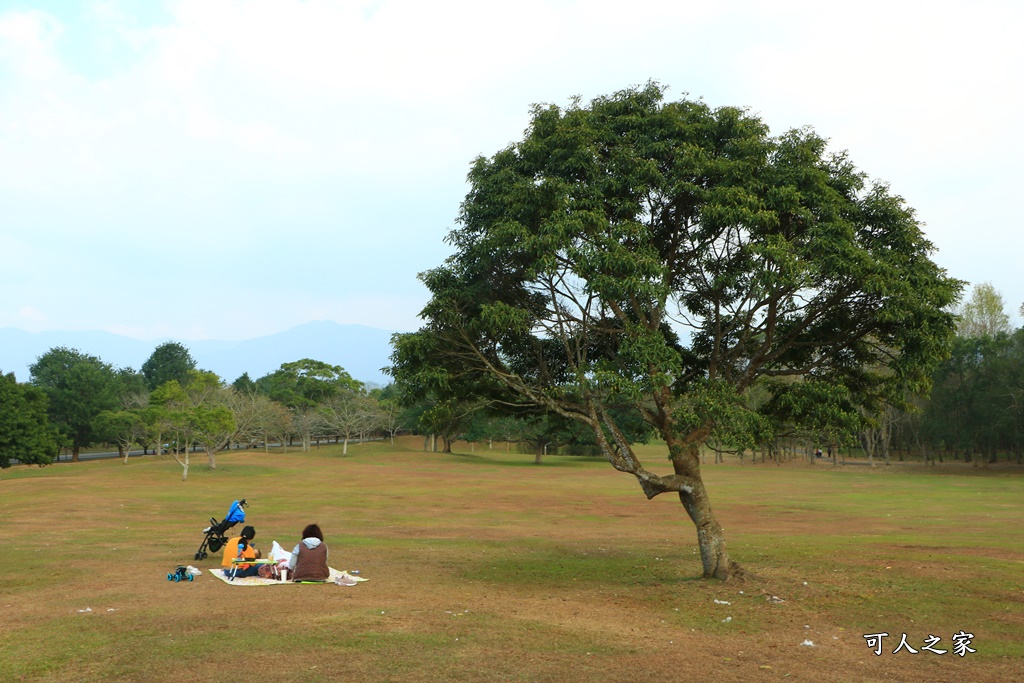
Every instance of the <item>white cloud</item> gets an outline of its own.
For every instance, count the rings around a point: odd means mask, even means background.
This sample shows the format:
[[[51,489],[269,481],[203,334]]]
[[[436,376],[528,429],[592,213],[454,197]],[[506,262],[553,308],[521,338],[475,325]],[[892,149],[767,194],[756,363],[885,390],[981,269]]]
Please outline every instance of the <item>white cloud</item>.
[[[1020,185],[1019,79],[1024,57],[1016,32],[1023,11],[1013,2],[915,4],[872,0],[841,7],[806,1],[712,3],[643,1],[632,3],[527,0],[515,3],[303,0],[183,0],[166,4],[166,15],[145,23],[132,3],[107,2],[90,4],[89,22],[41,11],[0,13],[0,200],[6,208],[0,250],[17,249],[16,273],[0,274],[0,286],[21,304],[49,312],[51,323],[183,335],[174,312],[192,311],[190,338],[219,331],[218,306],[241,336],[301,315],[406,328],[426,296],[414,273],[439,263],[448,250],[441,241],[457,212],[470,160],[521,137],[530,104],[606,94],[654,78],[716,105],[748,105],[779,130],[810,123],[871,175],[886,179],[917,208],[956,277],[991,279],[1012,300],[1024,298],[1010,255],[1023,246],[1010,200]],[[116,56],[88,69],[65,48],[83,33]],[[84,272],[70,285],[51,274],[73,270],[80,262]],[[0,325],[17,323],[16,308],[0,309]],[[275,286],[282,294],[274,301],[269,318],[264,307]],[[364,295],[377,277],[385,289]]]

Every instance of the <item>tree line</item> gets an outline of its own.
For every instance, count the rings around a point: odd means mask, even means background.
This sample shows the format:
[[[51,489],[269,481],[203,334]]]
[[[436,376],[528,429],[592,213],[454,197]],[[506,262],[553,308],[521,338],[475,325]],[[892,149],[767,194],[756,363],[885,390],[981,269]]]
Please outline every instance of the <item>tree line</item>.
[[[340,367],[309,358],[282,364],[279,369],[253,381],[246,373],[229,385],[213,372],[199,369],[187,348],[176,341],[159,345],[138,371],[131,368],[116,368],[92,355],[64,347],[51,348],[31,365],[29,383],[19,384],[12,373],[0,376],[0,467],[8,467],[14,461],[29,464],[48,464],[66,447],[77,462],[82,449],[99,444],[114,444],[126,462],[131,448],[167,452],[182,466],[182,479],[187,478],[191,454],[201,447],[211,468],[216,468],[216,454],[225,448],[279,442],[286,448],[297,441],[301,450],[309,450],[314,440],[337,439],[347,454],[349,441],[383,433],[392,437],[400,430],[398,406],[387,389],[369,389]]]
[[[1013,330],[1002,295],[989,283],[980,283],[973,288],[971,295],[957,310],[958,328],[948,356],[933,372],[930,395],[911,397],[909,410],[887,406],[866,419],[856,439],[868,456],[888,460],[894,455],[901,460],[907,455],[932,462],[955,459],[986,466],[1002,458],[1024,465],[1024,327]]]
[[[126,463],[132,449],[142,448],[144,453],[166,452],[181,465],[183,479],[187,478],[193,452],[203,451],[211,468],[216,468],[216,453],[230,447],[251,447],[276,443],[308,452],[315,442],[337,440],[346,455],[350,441],[383,436],[393,440],[398,433],[410,431],[424,434],[424,450],[450,452],[454,440],[526,444],[539,462],[548,449],[567,448],[579,453],[593,453],[593,438],[573,424],[554,415],[497,407],[479,399],[459,401],[418,394],[411,387],[394,384],[369,389],[339,366],[308,358],[282,364],[278,369],[254,380],[246,372],[229,385],[213,372],[199,369],[187,348],[176,341],[159,345],[139,369],[114,367],[97,357],[72,348],[56,347],[43,354],[30,367],[30,382],[18,384],[13,373],[0,374],[0,468],[16,463],[46,465],[64,449],[70,451],[72,463],[78,461],[82,449],[104,444],[115,448]],[[646,435],[638,430],[631,437],[640,441]]]
[[[455,440],[526,445],[539,464],[547,452],[594,455],[599,452],[594,431],[562,416],[497,397],[478,386],[450,386],[447,393],[430,389],[396,365],[399,383],[368,390],[340,367],[310,359],[290,362],[254,381],[245,373],[228,386],[213,372],[198,369],[187,348],[173,341],[159,346],[139,370],[113,367],[96,357],[63,346],[49,350],[31,366],[31,381],[20,385],[12,373],[0,376],[0,467],[13,462],[47,464],[65,447],[76,462],[82,448],[111,443],[125,460],[131,448],[159,449],[165,442],[187,476],[189,453],[201,447],[215,469],[217,452],[231,446],[275,442],[309,451],[314,440],[337,439],[346,454],[349,440],[413,431],[424,435],[424,450],[449,452]],[[1024,328],[1012,330],[1002,297],[989,282],[975,286],[971,298],[956,310],[958,327],[949,355],[932,373],[930,395],[911,395],[904,404],[884,404],[872,412],[861,405],[810,427],[783,420],[749,450],[771,458],[785,457],[797,444],[806,451],[817,444],[832,449],[858,447],[870,460],[912,457],[930,462],[952,459],[988,465],[1002,457],[1024,464]],[[654,434],[638,413],[612,406],[631,443],[645,442]],[[707,445],[717,453],[737,451],[735,444],[711,438]],[[765,393],[752,389],[749,401],[752,407],[764,400]]]

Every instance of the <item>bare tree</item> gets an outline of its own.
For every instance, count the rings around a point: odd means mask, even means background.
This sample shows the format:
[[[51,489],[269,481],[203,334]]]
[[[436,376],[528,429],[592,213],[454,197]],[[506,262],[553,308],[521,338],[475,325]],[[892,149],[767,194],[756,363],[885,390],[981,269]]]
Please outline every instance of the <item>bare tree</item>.
[[[393,446],[395,436],[404,429],[401,419],[402,409],[397,401],[390,399],[386,399],[377,401],[377,413],[379,417],[379,424],[381,429],[388,434],[391,443]]]
[[[343,440],[343,455],[347,455],[347,447],[350,440],[365,431],[369,412],[368,397],[356,391],[342,390],[323,406],[321,414],[326,425],[336,432]]]
[[[232,389],[229,398],[229,405],[235,417],[236,427],[232,440],[239,443],[252,443],[263,437],[267,431],[266,426],[276,419],[276,413],[279,405],[266,396],[261,394],[239,391]]]
[[[321,415],[314,410],[309,408],[293,410],[291,414],[291,421],[295,434],[300,437],[302,445],[302,452],[308,452],[311,447],[311,441],[313,437],[318,431],[323,422]]]
[[[265,452],[268,452],[268,443],[275,438],[281,443],[283,450],[286,454],[289,438],[294,432],[293,414],[284,406],[269,400],[264,416],[263,427]]]

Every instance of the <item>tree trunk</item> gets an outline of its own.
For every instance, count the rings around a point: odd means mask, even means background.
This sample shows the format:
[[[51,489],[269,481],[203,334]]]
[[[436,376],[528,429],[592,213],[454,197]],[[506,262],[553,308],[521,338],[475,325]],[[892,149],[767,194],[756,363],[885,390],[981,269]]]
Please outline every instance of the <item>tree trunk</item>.
[[[723,529],[714,517],[700,471],[700,441],[687,444],[669,443],[669,449],[675,473],[686,479],[690,491],[679,491],[679,499],[696,528],[698,544],[700,551],[704,578],[715,578],[721,580],[726,580],[742,571],[739,566],[729,560]]]
[[[348,454],[347,453],[347,448],[348,442],[349,440],[347,434],[344,438],[343,451],[343,456]]]
[[[535,451],[535,458],[534,465],[541,465],[542,463],[543,448],[542,444],[538,442]]]
[[[588,424],[592,427],[598,444],[606,460],[617,470],[634,474],[648,500],[671,491],[677,492],[684,508],[695,526],[700,550],[704,577],[725,580],[742,577],[743,569],[729,560],[723,529],[714,517],[700,471],[700,450],[712,431],[710,424],[684,435],[679,433],[677,426],[670,417],[657,426],[667,446],[674,471],[672,476],[660,476],[647,471],[639,461],[627,440],[601,404],[591,404]]]
[[[183,468],[182,477],[182,481],[186,481],[189,467],[189,452],[187,448],[184,451],[184,459],[179,458],[179,453],[176,446],[171,452],[172,456],[179,465]]]
[[[71,462],[79,462],[80,445],[74,444],[72,450],[72,458]]]

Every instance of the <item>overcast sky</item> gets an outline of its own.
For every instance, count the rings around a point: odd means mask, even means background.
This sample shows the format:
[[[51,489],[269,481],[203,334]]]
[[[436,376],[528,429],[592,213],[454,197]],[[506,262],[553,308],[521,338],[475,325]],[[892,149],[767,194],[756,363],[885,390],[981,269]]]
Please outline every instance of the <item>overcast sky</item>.
[[[914,208],[949,275],[974,283],[990,281],[1003,293],[1015,324],[1024,293],[1020,269],[1024,240],[1020,216],[1024,150],[1020,123],[1024,73],[1024,3],[1012,1],[827,3],[816,1],[743,2],[519,0],[515,2],[384,0],[104,0],[0,0],[0,325],[29,331],[102,329],[143,339],[245,339],[321,319],[403,331],[415,329],[428,294],[415,277],[450,254],[442,239],[454,225],[471,160],[522,138],[531,103],[565,104],[576,94],[587,100],[653,79],[669,86],[668,99],[702,98],[712,106],[747,106],[778,132],[810,124],[872,178],[883,179]]]

